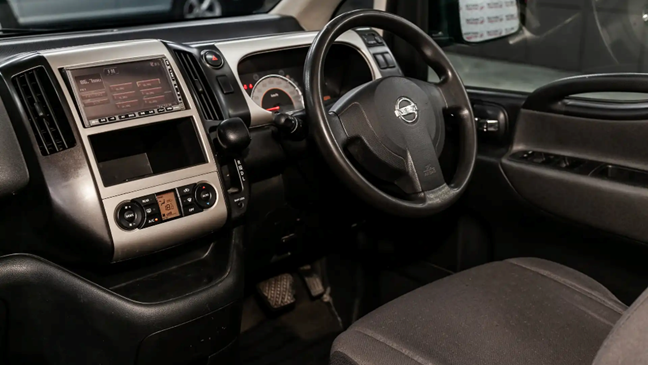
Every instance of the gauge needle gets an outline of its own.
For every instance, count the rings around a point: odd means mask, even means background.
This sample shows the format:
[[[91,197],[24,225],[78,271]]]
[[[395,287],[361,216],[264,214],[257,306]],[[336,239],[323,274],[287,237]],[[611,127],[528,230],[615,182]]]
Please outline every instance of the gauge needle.
[[[270,111],[276,111],[280,110],[280,106],[276,106],[274,107],[268,108],[265,110]]]

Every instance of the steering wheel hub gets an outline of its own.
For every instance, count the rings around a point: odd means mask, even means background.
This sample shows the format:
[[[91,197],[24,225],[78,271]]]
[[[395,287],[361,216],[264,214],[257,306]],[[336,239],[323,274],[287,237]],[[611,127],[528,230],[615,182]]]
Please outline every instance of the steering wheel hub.
[[[382,181],[397,186],[406,196],[437,188],[444,183],[437,157],[442,151],[444,138],[443,101],[439,93],[426,85],[427,92],[413,80],[401,77],[388,77],[376,80],[349,92],[333,106],[330,112],[338,118],[344,130],[344,136],[338,140],[353,158],[354,162],[368,172]]]

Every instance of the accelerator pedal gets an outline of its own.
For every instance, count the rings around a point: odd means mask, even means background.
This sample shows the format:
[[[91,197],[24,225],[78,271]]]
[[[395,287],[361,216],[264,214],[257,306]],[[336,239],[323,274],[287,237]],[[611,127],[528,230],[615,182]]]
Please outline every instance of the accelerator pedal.
[[[295,295],[294,278],[289,274],[282,274],[257,284],[257,290],[263,300],[270,310],[275,311],[284,309],[294,304],[296,300]]]
[[[305,265],[299,269],[299,273],[303,278],[305,283],[312,298],[318,298],[324,294],[325,290],[320,274],[314,269],[312,265]]]

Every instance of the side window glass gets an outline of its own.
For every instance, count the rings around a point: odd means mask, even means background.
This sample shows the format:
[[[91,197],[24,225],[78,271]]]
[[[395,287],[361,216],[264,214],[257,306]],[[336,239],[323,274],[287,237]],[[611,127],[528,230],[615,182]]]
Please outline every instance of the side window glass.
[[[462,36],[439,41],[467,86],[527,93],[558,79],[585,74],[629,72],[648,72],[648,59],[645,48],[648,43],[648,5],[642,0],[442,0],[435,5],[430,1],[429,28],[430,34],[436,34],[452,28],[452,18],[444,15],[451,14],[458,7]],[[599,99],[620,100],[648,99],[645,94],[616,93],[588,95],[583,96]],[[507,36],[511,30],[506,22],[515,18],[515,13],[501,10],[516,7],[521,29]],[[487,39],[498,35],[502,33],[502,38],[481,43],[472,43],[471,40]],[[430,78],[435,79],[432,72]]]
[[[359,9],[372,9],[374,6],[374,0],[344,0],[340,5],[333,16],[334,17],[349,11]]]

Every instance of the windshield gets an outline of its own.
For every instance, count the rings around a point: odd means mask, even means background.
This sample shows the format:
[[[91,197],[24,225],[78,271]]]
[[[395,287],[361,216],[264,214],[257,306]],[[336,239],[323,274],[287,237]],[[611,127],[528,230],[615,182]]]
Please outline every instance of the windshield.
[[[96,29],[115,26],[123,26],[149,24],[174,21],[184,21],[194,19],[223,17],[267,12],[281,0],[7,0],[0,3],[0,30],[4,36],[17,33],[41,32],[67,30],[79,30]]]

